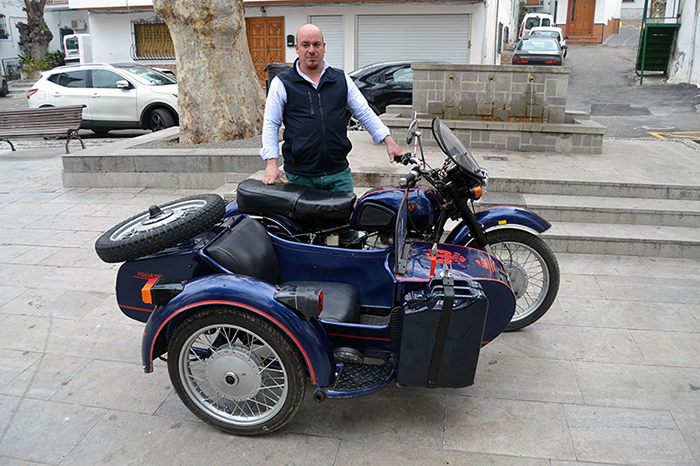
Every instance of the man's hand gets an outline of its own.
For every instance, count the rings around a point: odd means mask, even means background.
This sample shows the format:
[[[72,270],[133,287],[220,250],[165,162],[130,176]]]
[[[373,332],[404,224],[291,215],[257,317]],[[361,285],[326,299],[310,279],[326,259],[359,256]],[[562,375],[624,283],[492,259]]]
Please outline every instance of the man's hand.
[[[266,185],[274,185],[278,179],[283,184],[288,183],[281,172],[278,167],[278,160],[275,158],[267,160],[267,166],[264,174],[262,179],[262,183]]]
[[[387,136],[383,141],[387,147],[387,151],[390,163],[393,163],[395,157],[401,157],[405,152],[398,145],[391,136]]]

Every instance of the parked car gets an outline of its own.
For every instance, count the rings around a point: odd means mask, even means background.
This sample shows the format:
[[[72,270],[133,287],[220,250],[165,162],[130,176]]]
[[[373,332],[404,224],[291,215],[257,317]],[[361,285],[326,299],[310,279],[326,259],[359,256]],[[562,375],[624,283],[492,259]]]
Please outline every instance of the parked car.
[[[371,109],[378,115],[385,113],[387,105],[412,105],[413,76],[412,63],[441,63],[436,61],[422,60],[409,60],[405,61],[398,61],[384,62],[372,64],[348,73],[367,100]],[[352,114],[348,111],[348,128],[353,129],[358,129],[362,127]]]
[[[535,36],[524,36],[518,43],[513,54],[511,63],[514,65],[542,65],[561,66],[563,63],[563,52],[557,40],[551,37]]]
[[[541,36],[552,37],[558,40],[559,44],[563,51],[565,57],[566,57],[568,48],[566,44],[566,40],[568,39],[568,36],[564,37],[562,28],[557,27],[536,27],[531,29],[529,35],[534,36]]]
[[[519,32],[519,38],[522,38],[524,36],[529,35],[530,30],[535,27],[546,27],[555,26],[554,18],[551,14],[543,13],[528,13],[524,16]]]
[[[41,77],[27,93],[30,108],[35,108],[51,106],[84,105],[82,128],[90,129],[98,133],[105,133],[114,129],[149,129],[156,131],[176,125],[179,121],[176,79],[147,66],[133,63],[121,64],[89,64],[58,67],[43,73]]]
[[[5,78],[3,78],[5,77],[0,75],[0,97],[4,97],[8,95],[9,91],[8,84]]]

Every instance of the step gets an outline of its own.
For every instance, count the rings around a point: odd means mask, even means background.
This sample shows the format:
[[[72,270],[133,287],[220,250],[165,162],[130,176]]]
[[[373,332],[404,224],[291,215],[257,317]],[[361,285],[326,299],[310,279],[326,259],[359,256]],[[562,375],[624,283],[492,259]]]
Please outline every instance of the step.
[[[480,209],[496,205],[515,205],[525,207],[538,213],[551,222],[578,222],[647,225],[666,225],[690,227],[700,227],[700,201],[690,200],[607,197],[540,194],[525,194],[488,192],[483,198]]]
[[[600,223],[553,222],[552,228],[542,235],[545,240],[555,252],[643,256],[652,257],[682,258],[700,260],[700,235],[697,228],[668,226],[610,224]]]

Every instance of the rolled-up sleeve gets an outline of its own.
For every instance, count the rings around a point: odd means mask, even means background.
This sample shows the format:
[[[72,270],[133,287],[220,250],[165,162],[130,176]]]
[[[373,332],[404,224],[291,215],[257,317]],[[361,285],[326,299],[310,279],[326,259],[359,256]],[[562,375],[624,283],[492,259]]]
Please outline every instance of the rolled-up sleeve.
[[[279,158],[279,130],[282,124],[283,118],[283,110],[287,99],[286,90],[280,79],[276,77],[271,81],[265,107],[262,137],[262,148],[259,153],[263,160],[275,158]]]
[[[348,107],[369,133],[376,144],[383,142],[386,137],[390,135],[390,130],[373,111],[369,106],[365,98],[347,73],[345,73],[348,91],[347,97]]]

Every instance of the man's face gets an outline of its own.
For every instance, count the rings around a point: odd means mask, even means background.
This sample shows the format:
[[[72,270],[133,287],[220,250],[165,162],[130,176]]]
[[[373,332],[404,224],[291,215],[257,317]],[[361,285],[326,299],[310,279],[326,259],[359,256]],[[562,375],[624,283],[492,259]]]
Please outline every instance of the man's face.
[[[325,52],[325,45],[321,31],[317,28],[313,27],[303,27],[298,32],[297,44],[294,46],[299,57],[300,63],[302,69],[315,70],[322,65]]]

